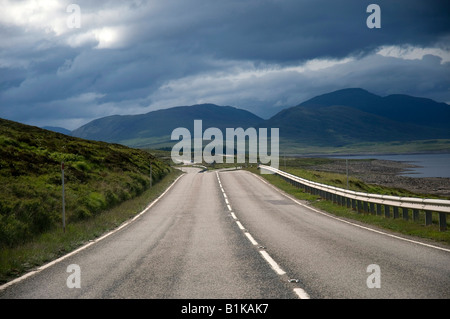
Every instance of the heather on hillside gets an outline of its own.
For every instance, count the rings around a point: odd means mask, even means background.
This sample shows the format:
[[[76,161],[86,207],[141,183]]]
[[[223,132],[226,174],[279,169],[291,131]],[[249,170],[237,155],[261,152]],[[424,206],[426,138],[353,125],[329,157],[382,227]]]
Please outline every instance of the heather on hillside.
[[[150,162],[152,166],[152,180],[154,184],[170,171],[170,167],[147,152],[119,145],[85,140],[5,120],[0,119],[0,246],[13,246],[30,240],[34,236],[52,228],[62,226],[62,192],[61,161],[65,162],[65,206],[67,223],[89,218],[106,210],[128,199],[134,198],[150,187]]]

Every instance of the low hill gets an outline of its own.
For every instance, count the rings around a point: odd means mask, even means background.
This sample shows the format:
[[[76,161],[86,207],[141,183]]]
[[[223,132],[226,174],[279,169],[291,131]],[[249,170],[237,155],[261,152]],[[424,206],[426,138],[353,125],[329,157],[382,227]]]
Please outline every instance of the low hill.
[[[6,120],[0,119],[0,246],[12,246],[29,240],[47,230],[61,225],[62,200],[61,161],[65,162],[66,219],[68,223],[97,214],[123,201],[137,196],[150,186],[149,166],[152,162],[153,181],[157,181],[170,171],[170,167],[156,159],[146,152],[121,145],[90,141]]]
[[[61,127],[45,126],[44,125],[43,129],[49,130],[55,132],[61,133],[67,135],[71,135],[71,131],[67,129]]]
[[[418,140],[449,138],[450,134],[443,129],[395,121],[388,118],[365,112],[359,110],[351,107],[334,105],[332,106],[316,107],[312,108],[308,107],[300,106],[285,110],[273,117],[263,124],[268,127],[279,127],[281,144],[288,143],[301,145],[328,146],[338,147],[351,144],[369,142],[407,141]]]
[[[279,128],[280,136],[280,147],[285,151],[292,152],[317,148],[341,148],[350,145],[359,145],[363,143],[374,143],[423,141],[450,138],[450,106],[445,103],[439,103],[428,99],[396,94],[382,97],[359,88],[350,88],[317,96],[298,105],[281,111],[269,119],[264,120],[249,112],[235,108],[210,104],[178,107],[156,111],[141,115],[119,116],[111,116],[95,120],[72,132],[75,137],[119,143],[135,147],[149,147],[153,148],[168,147],[175,143],[169,139],[172,130],[178,127],[184,127],[193,132],[193,123],[195,119],[203,119],[203,128],[214,127],[221,129],[242,127]]]
[[[403,95],[392,95],[385,97],[378,96],[362,89],[346,89],[315,97],[296,106],[283,110],[261,125],[280,128],[280,138],[282,144],[299,145],[328,146],[339,147],[350,144],[372,142],[407,141],[450,138],[450,127],[448,123],[450,119],[450,106],[444,103],[438,103],[431,100]]]
[[[228,127],[252,127],[263,121],[261,118],[247,111],[228,106],[219,106],[212,104],[202,104],[190,106],[182,106],[159,110],[140,115],[110,116],[95,120],[73,131],[71,135],[88,139],[119,143],[135,147],[157,147],[172,143],[170,137],[172,132],[175,128],[182,127],[186,128],[193,132],[193,128],[194,120],[202,119],[204,128],[211,127],[216,127],[224,131]]]
[[[450,106],[445,103],[439,103],[429,99],[400,94],[395,94],[382,97],[371,93],[361,88],[350,88],[332,92],[315,97],[300,104],[299,107],[308,107],[315,108],[323,106],[334,106],[338,105],[351,107],[360,111],[380,116],[401,123],[405,123],[446,129],[447,133],[450,131],[450,127],[448,124],[450,120]]]

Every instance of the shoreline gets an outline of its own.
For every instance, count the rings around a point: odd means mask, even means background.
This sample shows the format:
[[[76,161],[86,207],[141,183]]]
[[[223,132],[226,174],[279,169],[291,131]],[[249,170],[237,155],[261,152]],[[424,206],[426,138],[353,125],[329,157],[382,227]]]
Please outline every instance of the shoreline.
[[[404,189],[414,193],[443,197],[450,200],[450,178],[444,177],[413,177],[400,175],[420,166],[404,162],[380,159],[349,159],[348,173],[350,177],[355,177],[366,183],[395,188]],[[314,165],[311,169],[319,171],[323,171],[346,174],[346,164],[343,159],[333,158],[329,158],[332,162],[325,164]]]

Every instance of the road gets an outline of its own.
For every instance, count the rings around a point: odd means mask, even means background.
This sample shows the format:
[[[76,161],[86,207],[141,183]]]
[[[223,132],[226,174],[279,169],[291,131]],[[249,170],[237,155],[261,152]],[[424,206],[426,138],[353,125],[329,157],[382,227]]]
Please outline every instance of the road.
[[[450,298],[450,250],[401,239],[382,232],[376,232],[311,209],[303,202],[295,201],[255,175],[245,171],[202,172],[195,168],[184,168],[186,173],[147,211],[121,229],[75,253],[58,261],[7,287],[0,288],[0,298],[119,298],[206,299],[227,298],[232,299],[367,298]],[[74,272],[68,272],[69,265],[79,265],[79,288],[69,288]]]

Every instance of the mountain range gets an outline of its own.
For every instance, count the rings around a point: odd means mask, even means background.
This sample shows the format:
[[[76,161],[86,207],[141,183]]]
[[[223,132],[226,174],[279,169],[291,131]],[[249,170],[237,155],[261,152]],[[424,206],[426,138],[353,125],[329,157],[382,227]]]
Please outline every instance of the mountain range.
[[[117,115],[96,119],[71,132],[71,135],[87,139],[118,143],[134,147],[158,148],[172,146],[176,141],[169,140],[172,130],[178,127],[184,127],[193,133],[193,124],[196,119],[203,119],[203,128],[216,127],[225,132],[225,128],[279,128],[281,145],[300,146],[339,147],[356,143],[425,140],[450,138],[450,105],[429,99],[397,94],[382,97],[359,88],[349,88],[317,96],[298,105],[284,109],[269,119],[263,119],[247,111],[229,106],[219,106],[212,104],[204,104],[188,106],[181,106],[154,111],[139,115]]]

